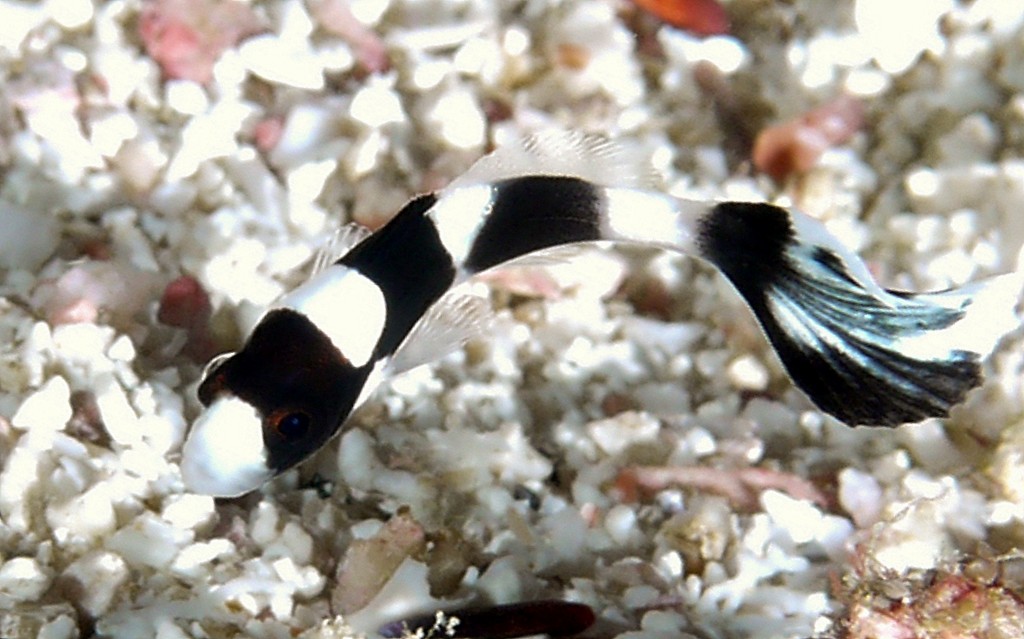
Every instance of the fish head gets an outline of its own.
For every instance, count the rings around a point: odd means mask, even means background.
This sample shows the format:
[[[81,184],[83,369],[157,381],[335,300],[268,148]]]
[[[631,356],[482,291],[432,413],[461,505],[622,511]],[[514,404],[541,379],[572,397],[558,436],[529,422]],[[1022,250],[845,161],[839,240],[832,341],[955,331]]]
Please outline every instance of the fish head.
[[[293,467],[319,449],[337,432],[362,395],[371,366],[354,366],[321,330],[303,314],[286,308],[276,308],[265,315],[240,351],[214,360],[208,367],[198,389],[198,396],[205,409],[193,424],[182,450],[181,470],[185,485],[190,491],[217,496],[237,496],[254,489],[273,477]]]

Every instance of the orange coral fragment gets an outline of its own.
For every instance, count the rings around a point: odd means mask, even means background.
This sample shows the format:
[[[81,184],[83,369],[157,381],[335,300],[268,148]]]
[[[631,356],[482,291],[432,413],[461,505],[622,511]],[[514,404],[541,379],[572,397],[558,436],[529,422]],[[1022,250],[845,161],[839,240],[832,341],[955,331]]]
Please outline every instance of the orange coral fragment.
[[[661,20],[677,28],[702,36],[718,35],[728,33],[729,25],[728,17],[723,7],[715,0],[633,0],[635,4],[645,11],[652,14]]]

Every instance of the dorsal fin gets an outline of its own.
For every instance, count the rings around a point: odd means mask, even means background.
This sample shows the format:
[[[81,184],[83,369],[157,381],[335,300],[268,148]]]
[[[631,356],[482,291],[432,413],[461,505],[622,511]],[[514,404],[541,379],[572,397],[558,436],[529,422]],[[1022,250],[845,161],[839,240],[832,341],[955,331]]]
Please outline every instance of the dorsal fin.
[[[356,222],[349,222],[334,232],[317,251],[314,258],[311,275],[315,275],[321,272],[372,233],[370,230]]]
[[[553,175],[577,177],[601,186],[653,188],[659,184],[659,175],[650,165],[648,155],[639,148],[624,146],[597,135],[571,131],[548,130],[503,144],[491,153],[481,158],[462,175],[451,182],[447,190],[528,175]]]

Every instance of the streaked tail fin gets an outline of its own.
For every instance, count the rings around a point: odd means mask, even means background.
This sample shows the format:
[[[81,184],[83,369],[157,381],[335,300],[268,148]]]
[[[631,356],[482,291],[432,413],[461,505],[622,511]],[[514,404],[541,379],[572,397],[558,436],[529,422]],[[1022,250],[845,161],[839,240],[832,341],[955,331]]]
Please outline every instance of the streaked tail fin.
[[[722,203],[715,206],[698,224],[697,239],[700,254],[718,267],[750,305],[790,376],[820,409],[849,424],[892,426],[945,415],[982,381],[981,363],[1002,336],[1020,325],[1013,311],[1021,288],[1021,276],[1015,273],[941,293],[913,294],[882,289],[870,277],[862,261],[844,249],[819,223],[805,216],[764,203]]]

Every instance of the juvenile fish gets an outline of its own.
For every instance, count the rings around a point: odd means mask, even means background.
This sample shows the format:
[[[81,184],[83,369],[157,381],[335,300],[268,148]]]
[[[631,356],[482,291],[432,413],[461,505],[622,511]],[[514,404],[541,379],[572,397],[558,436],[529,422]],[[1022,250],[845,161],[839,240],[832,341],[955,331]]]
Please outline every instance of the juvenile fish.
[[[227,497],[248,492],[307,458],[337,434],[350,414],[386,379],[443,353],[442,344],[429,344],[438,301],[455,286],[478,273],[556,246],[609,241],[642,244],[698,257],[717,267],[749,305],[792,379],[821,410],[850,425],[892,426],[944,415],[981,381],[981,360],[1017,322],[1013,310],[1022,282],[1018,273],[943,292],[918,294],[883,289],[873,281],[864,264],[811,217],[765,203],[689,201],[652,189],[625,150],[593,137],[551,133],[497,150],[443,190],[414,198],[387,224],[281,299],[263,316],[240,351],[211,361],[198,392],[205,410],[194,423],[183,449],[181,469],[188,490]]]

